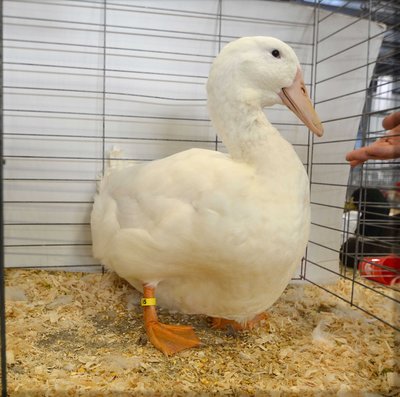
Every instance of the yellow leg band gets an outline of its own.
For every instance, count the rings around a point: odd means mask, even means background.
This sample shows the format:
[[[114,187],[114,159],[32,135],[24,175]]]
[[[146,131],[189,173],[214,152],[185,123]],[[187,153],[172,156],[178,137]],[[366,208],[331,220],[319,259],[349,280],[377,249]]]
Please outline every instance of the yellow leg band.
[[[141,301],[141,306],[155,306],[156,304],[156,298],[142,298]]]

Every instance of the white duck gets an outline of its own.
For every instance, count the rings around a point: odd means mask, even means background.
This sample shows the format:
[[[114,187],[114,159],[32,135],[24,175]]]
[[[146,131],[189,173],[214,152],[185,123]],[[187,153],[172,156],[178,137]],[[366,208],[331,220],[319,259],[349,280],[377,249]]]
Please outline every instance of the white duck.
[[[144,294],[142,301],[146,329],[150,342],[167,355],[200,344],[191,327],[166,325],[158,322],[155,307],[155,295],[162,306],[188,313],[205,314],[214,317],[214,326],[221,327],[229,323],[244,327],[252,325],[281,295],[303,255],[309,236],[309,182],[304,168],[293,148],[268,121],[261,108],[284,103],[318,136],[322,136],[323,129],[307,94],[297,58],[293,50],[280,40],[269,37],[245,37],[226,45],[214,62],[208,80],[208,105],[211,119],[231,155],[203,149],[192,149],[149,163],[130,166],[110,172],[103,180],[95,200],[92,216],[93,255]]]

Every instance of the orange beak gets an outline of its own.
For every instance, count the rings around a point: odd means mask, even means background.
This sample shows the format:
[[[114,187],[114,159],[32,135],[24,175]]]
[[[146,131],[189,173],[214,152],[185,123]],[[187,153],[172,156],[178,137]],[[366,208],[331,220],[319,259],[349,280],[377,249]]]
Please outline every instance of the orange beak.
[[[323,126],[313,106],[306,88],[305,85],[301,70],[298,69],[294,82],[290,87],[282,88],[282,91],[278,94],[285,105],[296,114],[301,121],[315,134],[320,137],[323,135]]]

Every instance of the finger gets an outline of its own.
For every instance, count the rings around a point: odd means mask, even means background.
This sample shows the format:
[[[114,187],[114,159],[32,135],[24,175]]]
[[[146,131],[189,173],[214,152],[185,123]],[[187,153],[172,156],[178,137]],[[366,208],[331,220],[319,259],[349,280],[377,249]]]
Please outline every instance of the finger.
[[[361,148],[361,149],[354,150],[346,154],[346,159],[350,164],[351,167],[354,167],[363,163],[369,159],[369,158],[366,153],[365,148]]]
[[[352,161],[356,161],[363,162],[369,159],[369,157],[366,150],[366,147],[362,147],[364,148],[357,149],[350,152],[346,154],[346,160],[351,162]]]
[[[352,161],[356,165],[364,162],[368,160],[388,159],[393,158],[394,152],[392,145],[387,145],[383,146],[375,144],[357,149],[350,152],[346,154],[346,160],[352,164]]]
[[[350,160],[350,166],[353,167],[357,166],[358,165],[363,163],[363,161],[356,160],[352,160],[351,162]]]
[[[383,160],[394,159],[400,156],[400,145],[398,144],[388,144],[390,143],[383,145],[372,145],[365,148],[366,152],[365,155],[370,159],[377,159]]]
[[[400,124],[395,127],[391,129],[392,134],[391,135],[398,137],[400,133]]]
[[[384,129],[389,130],[393,129],[394,128],[399,125],[400,125],[400,111],[398,111],[386,116],[383,120],[382,125]]]

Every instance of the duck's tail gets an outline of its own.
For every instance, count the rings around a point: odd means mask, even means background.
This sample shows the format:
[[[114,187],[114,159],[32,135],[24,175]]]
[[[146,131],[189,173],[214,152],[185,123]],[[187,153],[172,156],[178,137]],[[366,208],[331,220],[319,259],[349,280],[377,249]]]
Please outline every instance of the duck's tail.
[[[124,157],[123,150],[117,146],[113,146],[111,150],[109,151],[106,165],[104,171],[103,175],[99,175],[96,192],[100,192],[102,181],[111,173],[116,170],[121,169],[138,163],[134,160],[130,160]]]
[[[110,152],[108,157],[109,161],[108,163],[109,165],[107,171],[109,171],[115,169],[119,169],[136,164],[138,162],[131,160],[126,159],[128,158],[124,158],[124,154],[122,150],[117,146],[113,146]]]

